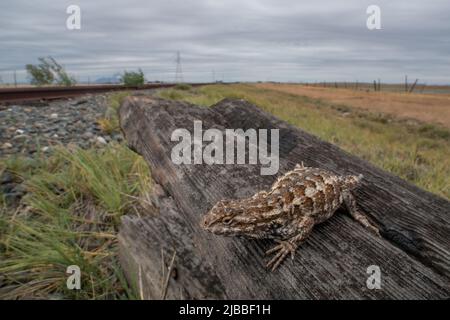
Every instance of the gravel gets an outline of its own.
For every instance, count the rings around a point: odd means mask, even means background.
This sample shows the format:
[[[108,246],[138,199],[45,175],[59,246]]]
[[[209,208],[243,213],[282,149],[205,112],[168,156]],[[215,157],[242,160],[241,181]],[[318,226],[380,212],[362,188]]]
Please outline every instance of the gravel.
[[[103,133],[96,120],[105,116],[109,93],[104,94],[89,95],[69,100],[62,100],[44,103],[17,105],[12,105],[0,108],[0,159],[15,154],[20,154],[28,156],[32,155],[39,150],[43,152],[51,152],[53,146],[60,144],[67,145],[76,145],[83,148],[105,145],[113,141],[123,141],[122,134],[115,132],[110,135]]]
[[[1,173],[0,178],[0,194],[7,205],[15,207],[19,204],[20,200],[26,192],[26,190],[22,183],[20,179],[12,173],[6,170]]]

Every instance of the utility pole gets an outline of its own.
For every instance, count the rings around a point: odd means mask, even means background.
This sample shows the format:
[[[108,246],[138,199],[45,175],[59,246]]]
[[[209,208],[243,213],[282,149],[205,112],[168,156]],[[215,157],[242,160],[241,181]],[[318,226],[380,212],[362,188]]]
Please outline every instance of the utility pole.
[[[417,78],[411,87],[409,91],[409,93],[412,93],[418,81],[418,80]]]
[[[14,86],[17,87],[17,77],[16,70],[14,70]]]
[[[181,55],[179,51],[177,51],[176,62],[177,65],[176,66],[175,83],[183,83],[184,81],[183,79],[183,75],[181,63]]]

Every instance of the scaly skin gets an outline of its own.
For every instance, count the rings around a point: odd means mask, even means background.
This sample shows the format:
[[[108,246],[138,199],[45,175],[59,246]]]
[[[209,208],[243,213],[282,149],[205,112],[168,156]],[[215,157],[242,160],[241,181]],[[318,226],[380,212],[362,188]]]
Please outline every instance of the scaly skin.
[[[259,192],[250,198],[238,200],[221,200],[203,217],[201,224],[202,228],[215,234],[229,236],[245,236],[253,238],[272,238],[279,244],[266,252],[275,255],[267,264],[267,267],[274,271],[289,253],[293,259],[297,247],[309,236],[314,226],[330,218],[343,203],[353,218],[378,235],[378,229],[372,225],[364,215],[357,210],[355,200],[351,192],[358,184],[363,176],[339,176],[325,170],[297,165],[294,170],[288,172],[276,181],[268,192],[264,191]]]

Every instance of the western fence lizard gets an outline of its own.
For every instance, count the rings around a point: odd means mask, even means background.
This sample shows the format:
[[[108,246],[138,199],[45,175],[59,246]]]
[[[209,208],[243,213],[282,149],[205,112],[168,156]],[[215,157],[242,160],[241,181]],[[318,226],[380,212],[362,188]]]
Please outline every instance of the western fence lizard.
[[[286,257],[290,253],[293,260],[296,249],[310,234],[314,226],[330,218],[343,203],[353,218],[378,235],[380,231],[357,209],[355,199],[351,192],[360,182],[362,175],[357,176],[351,175],[341,176],[319,168],[306,167],[302,164],[297,166],[276,181],[268,192],[262,191],[249,198],[237,200],[220,200],[203,218],[201,224],[202,228],[215,234],[230,236],[245,236],[253,238],[270,238],[279,243],[265,254],[275,254],[271,260],[267,263],[267,267],[275,270]]]

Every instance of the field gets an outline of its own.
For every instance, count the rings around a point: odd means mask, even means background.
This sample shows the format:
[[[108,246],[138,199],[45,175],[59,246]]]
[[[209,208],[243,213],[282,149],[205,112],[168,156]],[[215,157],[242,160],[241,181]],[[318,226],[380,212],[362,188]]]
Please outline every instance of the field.
[[[450,130],[444,126],[430,122],[405,120],[406,117],[398,116],[391,112],[382,113],[379,109],[388,109],[392,99],[399,99],[397,114],[408,114],[408,102],[417,96],[397,93],[384,93],[386,105],[379,108],[361,108],[352,104],[352,93],[355,98],[366,94],[343,89],[328,89],[306,87],[297,85],[252,84],[217,85],[187,90],[165,90],[160,92],[160,96],[171,99],[179,99],[206,106],[213,104],[225,97],[244,98],[254,103],[270,113],[323,139],[339,146],[345,150],[366,160],[427,190],[450,199]],[[441,96],[421,95],[417,99],[437,99]],[[450,111],[450,102],[446,105],[439,105],[436,109]],[[432,116],[436,118],[444,116],[437,111]],[[344,95],[347,100],[341,99]]]
[[[40,152],[33,158],[19,156],[0,160],[0,175],[6,171],[13,175],[12,180],[20,180],[27,192],[17,207],[11,207],[2,194],[0,198],[0,298],[16,299],[20,298],[137,299],[135,288],[129,288],[122,274],[117,259],[117,232],[122,214],[141,214],[148,211],[147,195],[151,190],[150,173],[142,158],[129,150],[124,143],[110,143],[103,147],[84,150],[70,146],[62,146],[49,155]],[[352,92],[289,85],[283,86],[271,84],[238,84],[234,85],[212,85],[194,89],[186,85],[158,91],[157,95],[170,99],[184,100],[207,107],[225,97],[244,98],[280,118],[344,149],[431,192],[450,199],[450,130],[436,121],[409,120],[408,101],[415,98],[427,99],[421,95],[410,95],[394,93],[392,97],[386,93],[385,102],[400,101],[396,112],[382,112],[382,108],[363,108],[353,104]],[[99,120],[104,131],[117,131],[117,118],[114,114],[126,93],[110,96],[108,113]],[[67,290],[65,284],[67,278],[66,266],[79,264],[84,273],[81,291]],[[367,93],[354,92],[354,96]]]
[[[281,84],[257,84],[258,88],[278,91],[301,96],[307,96],[314,99],[321,99],[336,105],[344,105],[349,107],[358,108],[372,112],[378,112],[394,116],[398,118],[414,120],[421,122],[432,123],[442,125],[450,129],[450,92],[443,94],[419,94],[415,93],[411,94],[395,91],[388,92],[384,91],[378,92],[371,91],[367,92],[341,88],[337,89],[297,85]]]

